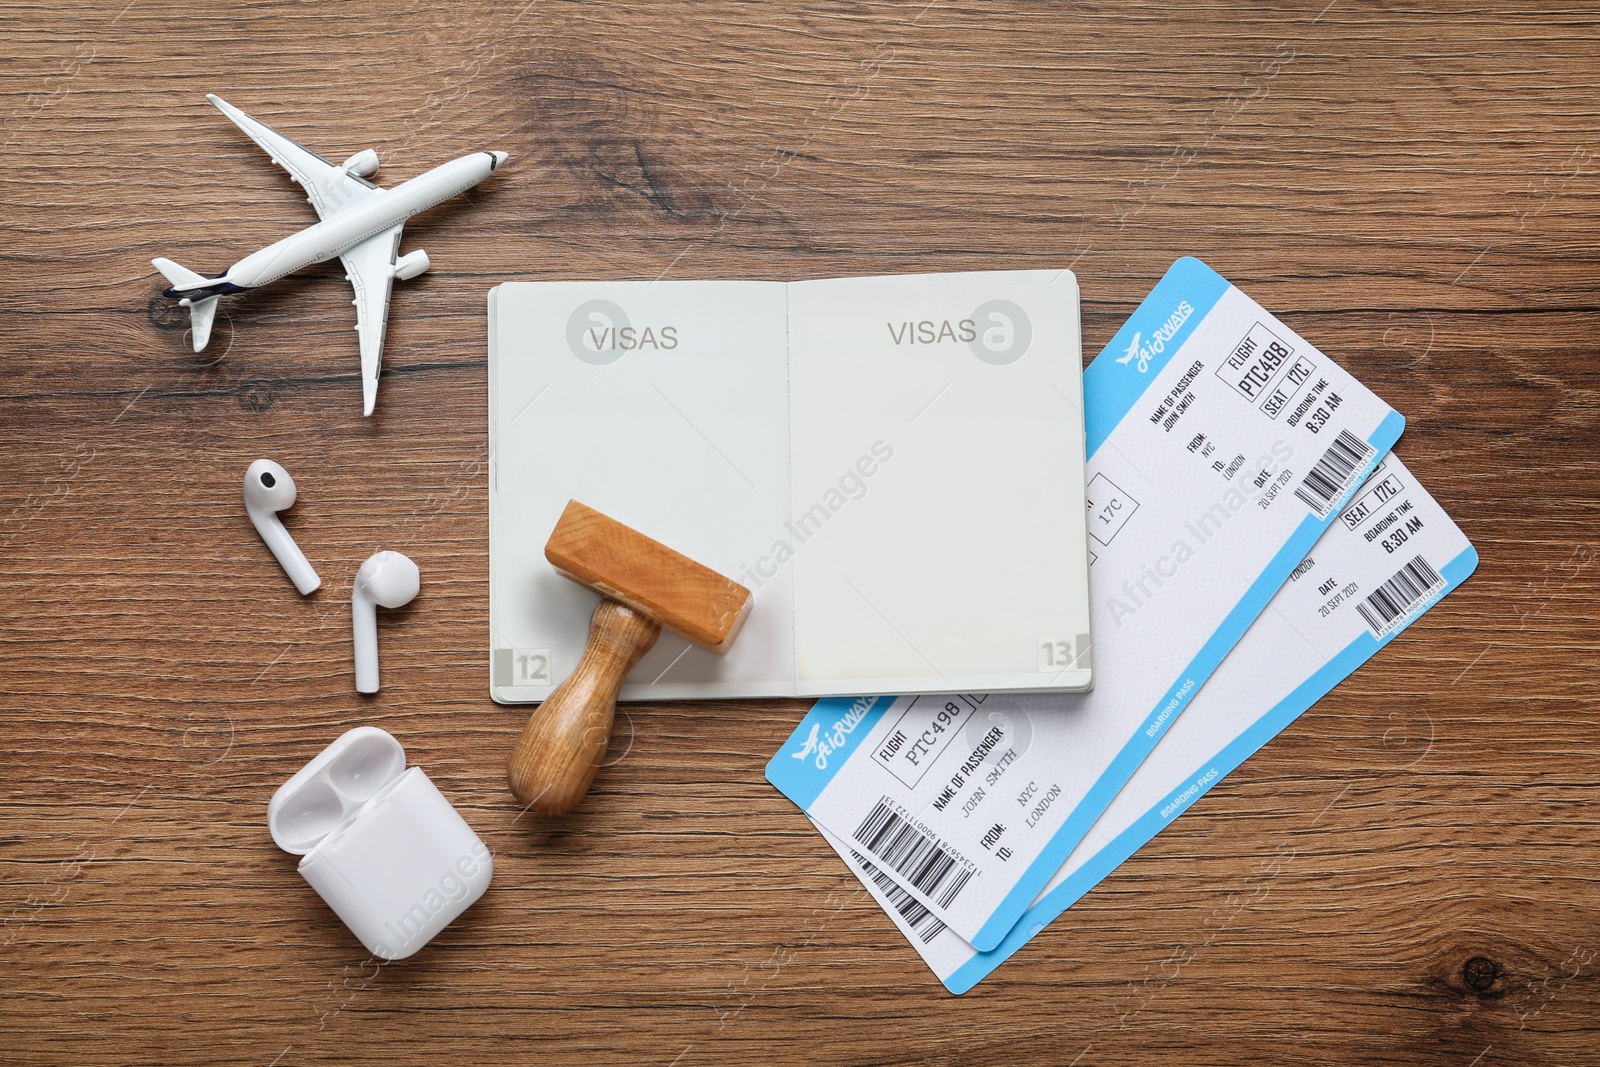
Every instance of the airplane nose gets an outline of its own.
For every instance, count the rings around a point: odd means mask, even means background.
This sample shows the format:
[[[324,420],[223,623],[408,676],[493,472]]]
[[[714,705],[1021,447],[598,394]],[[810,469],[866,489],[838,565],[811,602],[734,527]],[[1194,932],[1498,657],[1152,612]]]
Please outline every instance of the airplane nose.
[[[500,166],[504,164],[508,158],[508,154],[503,151],[491,151],[488,153],[491,157],[491,171],[496,170]]]

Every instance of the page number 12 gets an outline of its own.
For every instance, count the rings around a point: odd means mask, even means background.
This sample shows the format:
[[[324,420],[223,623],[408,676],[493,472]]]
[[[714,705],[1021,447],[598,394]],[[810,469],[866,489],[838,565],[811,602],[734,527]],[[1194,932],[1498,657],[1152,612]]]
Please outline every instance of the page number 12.
[[[551,685],[549,649],[515,649],[513,653],[514,685]]]

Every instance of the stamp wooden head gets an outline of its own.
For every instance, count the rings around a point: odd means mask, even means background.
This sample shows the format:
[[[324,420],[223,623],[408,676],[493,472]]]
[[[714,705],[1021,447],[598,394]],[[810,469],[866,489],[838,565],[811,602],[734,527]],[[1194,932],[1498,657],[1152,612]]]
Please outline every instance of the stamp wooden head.
[[[629,670],[653,646],[663,627],[710,652],[724,654],[737,636],[752,603],[749,589],[583,504],[570,500],[546,544],[545,555],[558,572],[600,593],[603,598],[593,614],[588,642],[577,666],[530,717],[509,759],[508,776],[513,793],[533,810],[554,815],[570,810],[586,794],[608,746],[617,695]]]

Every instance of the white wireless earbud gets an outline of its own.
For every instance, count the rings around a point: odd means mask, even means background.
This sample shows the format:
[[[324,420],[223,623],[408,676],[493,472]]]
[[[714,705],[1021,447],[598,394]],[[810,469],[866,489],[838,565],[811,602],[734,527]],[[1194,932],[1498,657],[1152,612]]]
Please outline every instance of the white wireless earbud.
[[[258,532],[302,595],[308,595],[321,586],[320,578],[283,525],[276,513],[295,504],[297,493],[295,483],[282,466],[270,460],[258,459],[249,466],[244,481],[244,497],[247,513]]]
[[[368,558],[360,567],[354,583],[352,605],[356,690],[363,693],[376,693],[379,689],[379,672],[376,625],[376,607],[399,608],[414,599],[421,588],[419,567],[405,555],[392,551],[381,551]]]

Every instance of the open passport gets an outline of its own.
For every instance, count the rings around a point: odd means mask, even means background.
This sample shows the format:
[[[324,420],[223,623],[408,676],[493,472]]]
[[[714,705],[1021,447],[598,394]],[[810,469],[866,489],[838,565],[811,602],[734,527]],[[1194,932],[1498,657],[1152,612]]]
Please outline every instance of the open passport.
[[[709,281],[507,283],[489,296],[491,691],[502,702],[540,701],[572,670],[583,648],[597,595],[558,575],[543,557],[543,545],[569,498],[589,505],[750,588],[752,613],[729,653],[717,657],[666,633],[627,677],[622,700],[970,691],[1082,691],[1091,686],[1082,364],[1077,281],[1069,270],[1009,271],[775,282]]]

